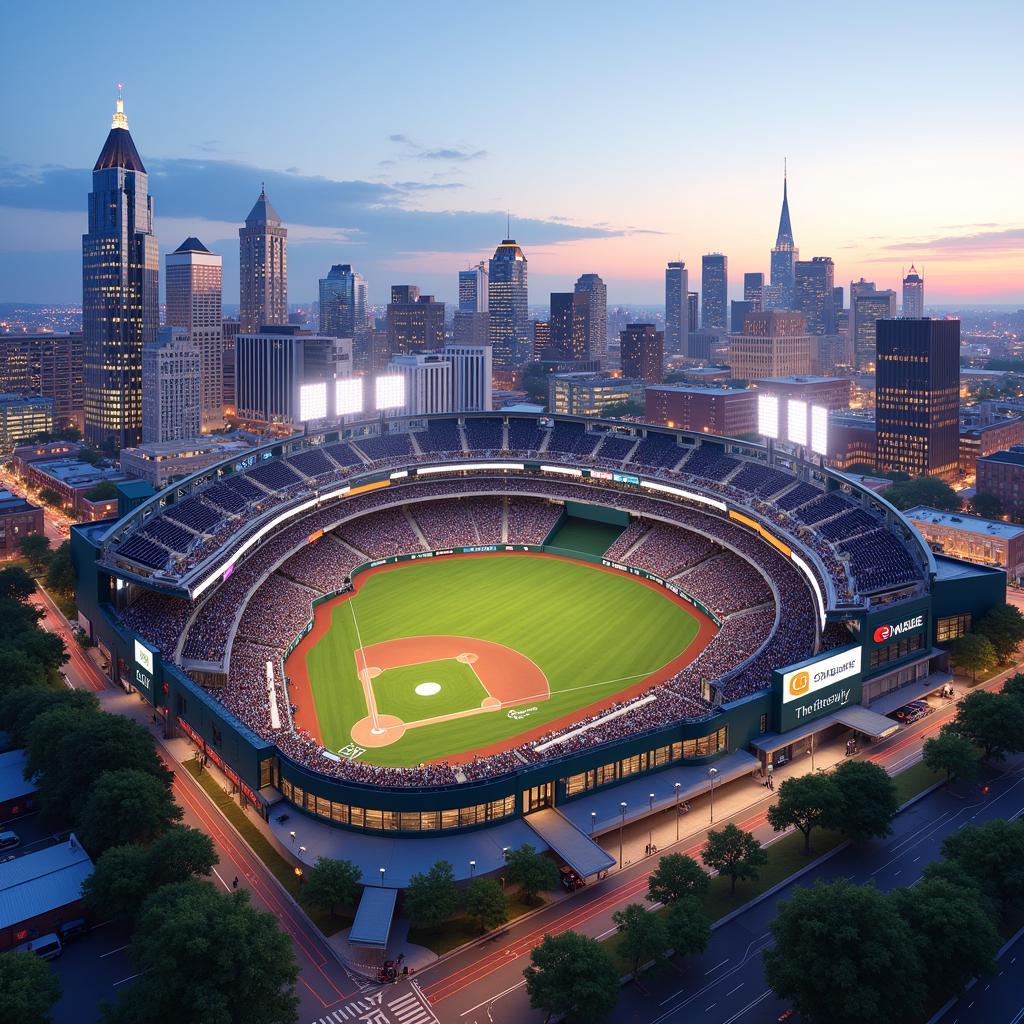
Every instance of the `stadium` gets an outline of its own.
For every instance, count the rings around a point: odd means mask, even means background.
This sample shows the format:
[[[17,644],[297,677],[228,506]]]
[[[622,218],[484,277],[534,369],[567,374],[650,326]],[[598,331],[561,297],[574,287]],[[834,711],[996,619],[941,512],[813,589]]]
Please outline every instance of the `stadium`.
[[[277,440],[147,496],[125,488],[118,521],[77,526],[72,535],[81,623],[109,660],[114,679],[154,705],[168,733],[189,735],[268,819],[284,802],[312,818],[349,832],[419,836],[527,823],[552,809],[575,830],[594,835],[640,815],[680,792],[707,787],[707,766],[720,766],[719,782],[762,769],[816,735],[846,728],[878,737],[894,724],[884,713],[946,682],[944,644],[1006,595],[1004,574],[935,555],[905,518],[878,494],[803,451],[634,423],[507,413],[368,421]]]

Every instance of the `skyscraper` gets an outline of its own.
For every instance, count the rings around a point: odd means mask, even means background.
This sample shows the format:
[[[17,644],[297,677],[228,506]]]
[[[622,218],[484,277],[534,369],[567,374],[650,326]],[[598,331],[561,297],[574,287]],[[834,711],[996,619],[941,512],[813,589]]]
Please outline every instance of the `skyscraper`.
[[[204,432],[224,426],[222,311],[222,257],[210,252],[196,237],[188,237],[176,250],[165,257],[166,271],[166,318],[168,323],[185,329],[200,355],[200,427]]]
[[[758,312],[753,301],[749,300],[732,300],[730,303],[730,333],[734,334],[738,334],[742,333],[746,316],[754,312]]]
[[[924,279],[916,270],[913,264],[909,272],[903,279],[903,297],[902,316],[906,318],[922,318],[924,314]]]
[[[639,379],[650,385],[662,383],[664,378],[663,366],[664,354],[664,333],[656,330],[653,324],[628,324],[620,336],[622,377],[629,379]]]
[[[592,358],[587,348],[590,334],[590,295],[582,292],[550,293],[549,346],[553,358],[568,360],[579,360]]]
[[[342,338],[355,338],[357,334],[367,328],[367,287],[362,275],[354,271],[350,263],[331,266],[327,277],[319,280],[320,321],[319,328],[321,335]]]
[[[667,355],[685,355],[687,350],[687,335],[690,329],[696,329],[696,320],[689,319],[688,288],[688,272],[683,261],[670,261],[665,272],[665,306],[666,310],[665,349]]]
[[[459,300],[458,311],[465,313],[476,313],[488,311],[488,273],[486,261],[480,261],[477,265],[469,269],[460,271],[458,276]]]
[[[188,329],[177,325],[161,327],[156,340],[147,343],[143,350],[142,441],[146,444],[176,441],[197,437],[201,430],[202,413],[201,402],[202,354]]]
[[[698,327],[699,292],[689,291],[686,294],[686,310],[687,314],[686,327],[686,333],[684,336],[684,346],[683,353],[687,355],[688,349],[688,335],[697,331]]]
[[[444,343],[444,326],[445,304],[436,301],[433,295],[421,295],[419,287],[414,285],[398,285],[391,288],[391,302],[387,305],[386,320],[390,355],[394,356],[441,348]]]
[[[807,332],[804,316],[799,312],[771,310],[747,315],[742,334],[731,337],[729,363],[733,377],[747,380],[809,374],[811,367],[811,339]]]
[[[144,345],[156,337],[159,318],[159,260],[157,240],[153,232],[153,199],[148,193],[148,176],[130,134],[120,91],[109,134],[93,169],[93,189],[89,196],[88,231],[83,237],[83,365],[85,438],[96,445],[112,441],[119,448],[138,444],[142,434],[142,353]]]
[[[512,371],[520,369],[530,358],[531,336],[527,307],[528,301],[528,264],[525,256],[514,239],[505,239],[497,248],[488,265],[488,302],[490,342],[493,348],[493,362],[495,370]]]
[[[83,335],[80,331],[65,333],[5,334],[0,342],[0,393],[40,396],[54,401],[53,422],[58,430],[72,427],[81,431],[83,426]]]
[[[764,292],[764,274],[760,272],[750,272],[744,274],[744,285],[743,300],[754,304],[754,312],[763,310]]]
[[[815,257],[809,261],[797,261],[795,269],[794,307],[804,315],[808,334],[814,336],[826,335],[835,333],[834,293],[834,264],[830,257]]]
[[[728,305],[727,297],[728,287],[728,270],[727,257],[719,252],[702,256],[702,282],[701,325],[702,329],[726,330]]]
[[[240,249],[240,320],[242,333],[258,332],[264,325],[287,325],[287,230],[266,195],[263,188],[243,227],[239,229]]]
[[[876,418],[878,470],[904,472],[912,476],[926,475],[939,477],[948,481],[955,477],[959,461],[960,320],[914,319],[882,319],[877,326]]]
[[[850,283],[849,336],[852,341],[855,367],[862,372],[874,369],[876,354],[876,324],[878,320],[894,318],[896,314],[896,293],[892,290],[877,291],[874,282],[868,282],[862,277],[859,281]]]
[[[608,338],[607,315],[607,286],[597,273],[585,273],[577,279],[574,290],[577,295],[584,295],[588,297],[586,327],[585,358],[598,360],[603,364],[606,358]]]
[[[771,303],[774,307],[788,309],[792,308],[795,284],[795,267],[800,255],[794,241],[788,204],[788,181],[784,175],[784,194],[776,243],[771,252],[770,281],[772,290]]]

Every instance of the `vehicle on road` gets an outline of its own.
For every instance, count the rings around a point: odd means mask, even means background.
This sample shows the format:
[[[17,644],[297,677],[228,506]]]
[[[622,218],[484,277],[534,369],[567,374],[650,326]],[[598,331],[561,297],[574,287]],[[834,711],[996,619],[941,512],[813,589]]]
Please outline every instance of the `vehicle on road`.
[[[30,940],[16,947],[17,952],[32,952],[44,960],[52,960],[57,958],[63,953],[63,947],[60,939],[56,933],[47,934]]]
[[[20,837],[13,831],[0,832],[0,851],[10,850],[20,845],[21,841]]]

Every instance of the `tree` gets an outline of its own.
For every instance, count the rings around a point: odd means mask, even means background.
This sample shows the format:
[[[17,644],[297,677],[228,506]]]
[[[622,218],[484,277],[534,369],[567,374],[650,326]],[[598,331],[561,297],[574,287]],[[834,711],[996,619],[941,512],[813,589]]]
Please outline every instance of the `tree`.
[[[52,488],[43,488],[39,493],[39,498],[45,503],[53,507],[62,508],[65,503],[61,494]]]
[[[95,857],[113,846],[129,843],[149,844],[183,815],[183,811],[174,801],[170,790],[165,782],[139,769],[125,768],[105,772],[96,779],[77,815],[77,833],[84,847]]]
[[[1000,692],[1002,696],[1024,701],[1024,674],[1018,673],[1005,681]]]
[[[87,691],[51,688],[29,685],[9,690],[0,695],[0,729],[7,731],[12,747],[22,747],[26,742],[28,731],[33,721],[40,715],[53,709],[66,707],[76,711],[87,712],[98,711],[99,705],[95,695]]]
[[[994,519],[1000,517],[1003,511],[1001,500],[995,495],[989,492],[977,492],[971,500],[971,504],[975,514],[984,518]]]
[[[972,886],[958,886],[944,879],[926,877],[912,888],[897,889],[893,894],[897,908],[912,929],[921,960],[927,965],[933,989],[938,986],[942,996],[947,998],[960,991],[973,976],[991,973],[1002,940],[992,919],[979,899],[980,893]]]
[[[662,918],[638,903],[631,903],[622,909],[613,913],[612,920],[618,929],[620,937],[619,953],[630,965],[634,980],[638,980],[641,967],[651,961],[659,961],[664,957],[669,947],[668,931]]]
[[[668,934],[669,945],[677,956],[683,956],[701,953],[706,949],[711,937],[711,923],[699,900],[692,896],[684,896],[669,906],[665,919],[665,923]]]
[[[1008,918],[1024,907],[1024,818],[1011,822],[1003,820],[992,820],[980,826],[969,826],[947,836],[942,845],[943,856],[955,863],[974,881],[978,888],[992,899],[998,913]]]
[[[152,843],[147,852],[148,865],[147,870],[151,888],[183,882],[197,875],[209,876],[219,859],[210,836],[204,832],[182,824],[172,824]]]
[[[20,552],[26,558],[34,573],[39,574],[47,566],[50,553],[50,540],[43,534],[27,534],[20,539],[19,546]]]
[[[304,894],[306,902],[326,909],[335,917],[339,906],[348,906],[353,905],[361,890],[361,870],[350,860],[319,857],[311,871],[307,874]]]
[[[507,868],[507,877],[510,882],[519,886],[520,894],[526,902],[533,903],[541,892],[555,889],[559,882],[559,872],[554,862],[542,854],[538,854],[531,844],[524,844],[509,851],[506,858]]]
[[[967,633],[950,644],[950,660],[956,668],[971,673],[972,681],[976,681],[978,673],[987,671],[996,665],[997,657],[995,649],[988,638],[976,633]]]
[[[634,417],[643,416],[645,413],[645,405],[641,402],[627,400],[609,404],[601,410],[600,415],[603,418],[613,418]]]
[[[544,370],[540,363],[534,362],[524,367],[520,385],[532,402],[546,406],[548,401],[548,375]]]
[[[1024,703],[1005,693],[995,693],[979,690],[969,694],[961,701],[955,718],[951,724],[953,730],[984,750],[986,760],[994,756],[1001,759],[1007,753],[1014,753],[1024,750]]]
[[[31,575],[19,566],[8,566],[0,570],[0,599],[24,602],[37,590],[36,584]]]
[[[900,510],[905,510],[918,505],[923,505],[949,511],[959,511],[962,506],[962,499],[949,485],[934,477],[921,476],[915,479],[895,482],[885,493],[885,497]]]
[[[797,887],[789,900],[781,903],[770,928],[775,943],[763,953],[768,984],[779,998],[789,1000],[802,1018],[834,1024],[897,1024],[924,1019],[925,988],[923,968],[910,925],[898,911],[893,900],[871,886],[856,886],[843,879],[829,884],[819,881],[811,888]]]
[[[977,623],[975,631],[989,640],[1000,663],[1007,663],[1012,659],[1024,637],[1024,617],[1016,606],[1005,604],[992,607]]]
[[[429,928],[436,927],[453,914],[458,902],[458,895],[454,879],[454,869],[450,862],[442,860],[434,864],[427,873],[417,873],[412,875],[405,891],[404,903],[406,915],[418,925]]]
[[[245,891],[221,894],[210,883],[193,880],[157,889],[145,902],[131,946],[131,957],[139,977],[123,990],[117,1005],[104,1007],[102,1019],[109,1024],[141,1024],[161,1019],[188,1024],[296,1024],[298,1001],[294,992],[298,971],[290,939],[279,929],[273,915],[253,908]],[[154,1017],[154,1008],[168,1007],[163,1017]]]
[[[129,925],[134,922],[142,905],[151,892],[149,853],[139,845],[123,845],[109,848],[96,860],[93,872],[84,881],[82,887],[85,905],[100,921],[111,919],[121,924]]]
[[[791,826],[795,827],[804,834],[804,854],[809,855],[811,851],[810,838],[812,830],[823,823],[833,796],[833,789],[830,778],[821,772],[789,778],[781,784],[777,801],[767,809],[767,820],[776,831],[781,831]]]
[[[75,574],[69,541],[64,541],[54,551],[49,561],[46,576],[46,586],[48,590],[55,592],[65,597],[70,597],[74,594],[75,580]]]
[[[702,858],[707,865],[723,875],[727,875],[731,879],[730,892],[734,895],[737,879],[757,879],[760,868],[767,863],[767,855],[753,835],[740,829],[734,823],[729,823],[722,830],[709,830],[706,844],[702,851]]]
[[[508,915],[507,898],[500,884],[492,878],[476,878],[470,884],[466,892],[464,903],[467,914],[477,919],[482,932],[491,930],[506,922]]]
[[[881,838],[890,834],[892,820],[899,811],[899,802],[894,782],[881,766],[869,761],[852,760],[840,763],[831,778],[834,796],[825,816],[825,827],[834,827],[856,843],[870,838]]]
[[[924,763],[932,772],[946,772],[946,782],[947,788],[954,777],[970,780],[977,775],[977,755],[972,741],[945,725],[936,737],[926,740],[922,750]]]
[[[0,1021],[22,1024],[47,1024],[50,1020],[50,1010],[61,996],[61,984],[45,962],[33,953],[7,952],[0,954]]]
[[[94,486],[84,493],[84,498],[91,502],[111,499],[117,496],[117,489],[115,484],[108,480],[104,480]]]
[[[541,943],[530,952],[530,963],[523,971],[531,1007],[546,1012],[548,1021],[553,1016],[566,1017],[571,1021],[595,1024],[606,1019],[615,1007],[619,994],[619,979],[615,964],[605,946],[594,939],[572,931],[566,931],[559,935],[545,935]]]
[[[693,858],[683,854],[668,854],[661,857],[657,868],[649,877],[647,900],[669,905],[685,897],[703,897],[708,890],[710,883],[710,877]]]

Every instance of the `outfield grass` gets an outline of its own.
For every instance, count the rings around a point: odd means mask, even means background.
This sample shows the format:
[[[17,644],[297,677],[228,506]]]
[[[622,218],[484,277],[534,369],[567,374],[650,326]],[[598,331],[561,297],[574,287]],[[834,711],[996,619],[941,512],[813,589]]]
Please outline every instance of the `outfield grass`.
[[[406,722],[410,722],[480,707],[481,702],[489,695],[471,666],[451,658],[441,660],[387,669],[372,681],[378,713],[395,715]],[[436,694],[422,695],[416,694],[416,688],[431,682],[441,687]]]
[[[583,563],[540,557],[500,555],[404,562],[366,578],[355,596],[332,607],[330,630],[305,656],[325,747],[337,750],[349,743],[351,726],[368,713],[353,658],[357,647],[410,636],[453,635],[472,637],[508,646],[534,661],[549,679],[551,697],[526,708],[526,718],[510,718],[502,710],[411,729],[395,744],[367,750],[362,759],[381,765],[408,766],[515,739],[516,735],[600,700],[606,700],[648,676],[684,651],[698,634],[698,620],[685,606],[628,575],[608,572]]]
[[[572,517],[568,517],[547,543],[552,546],[573,551],[601,556],[624,529],[620,526]]]

